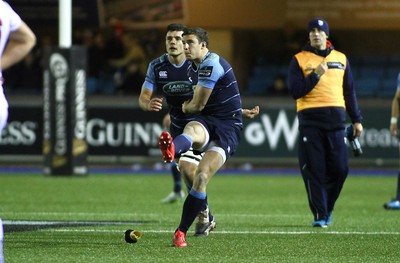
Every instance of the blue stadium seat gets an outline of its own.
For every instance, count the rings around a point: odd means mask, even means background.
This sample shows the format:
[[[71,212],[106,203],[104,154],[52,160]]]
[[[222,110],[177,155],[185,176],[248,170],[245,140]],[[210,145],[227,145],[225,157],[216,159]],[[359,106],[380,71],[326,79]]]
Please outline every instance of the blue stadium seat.
[[[385,69],[385,73],[384,76],[387,80],[388,78],[397,79],[397,77],[400,72],[400,61],[398,65],[390,66],[389,66]]]
[[[396,78],[392,78],[383,80],[382,82],[381,89],[379,90],[377,95],[380,97],[393,97],[396,92],[397,88],[397,76]]]
[[[380,80],[376,78],[372,78],[364,77],[365,78],[360,78],[356,80],[355,81],[356,92],[358,96],[363,97],[374,97],[377,95],[378,91],[380,88]]]
[[[374,78],[378,78],[380,79],[384,77],[385,69],[384,67],[380,66],[363,66],[358,69],[357,77],[360,78],[368,77],[369,78],[373,77]]]
[[[261,77],[265,77],[276,76],[277,72],[277,67],[272,65],[267,65],[269,66],[263,65],[265,66],[255,66],[253,69],[253,77],[257,78]]]
[[[247,87],[247,89],[245,93],[247,95],[266,95],[270,86],[273,84],[273,78],[268,78],[264,76],[265,77],[257,77],[259,78],[253,77],[248,80]]]

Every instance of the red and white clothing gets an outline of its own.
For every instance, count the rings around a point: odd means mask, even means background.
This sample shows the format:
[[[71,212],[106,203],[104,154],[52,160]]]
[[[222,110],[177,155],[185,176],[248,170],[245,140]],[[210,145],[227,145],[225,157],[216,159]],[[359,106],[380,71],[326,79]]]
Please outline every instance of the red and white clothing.
[[[2,56],[10,34],[10,32],[17,30],[21,24],[21,19],[19,15],[11,8],[9,4],[5,2],[0,0],[0,56]],[[8,103],[4,94],[3,87],[2,71],[1,62],[0,58],[0,132],[5,126],[7,121],[8,115]]]

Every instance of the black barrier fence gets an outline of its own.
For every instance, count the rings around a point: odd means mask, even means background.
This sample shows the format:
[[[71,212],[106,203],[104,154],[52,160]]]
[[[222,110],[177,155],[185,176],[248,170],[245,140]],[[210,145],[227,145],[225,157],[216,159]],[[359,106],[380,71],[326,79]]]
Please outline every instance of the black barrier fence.
[[[85,130],[89,157],[104,157],[108,160],[121,161],[121,157],[138,157],[148,160],[152,158],[161,161],[160,152],[157,146],[158,135],[163,131],[162,120],[165,112],[144,112],[136,107],[122,107],[105,105],[103,106],[89,106],[87,110],[87,122]],[[296,114],[294,108],[289,107],[262,108],[259,116],[254,119],[246,119],[241,143],[238,150],[229,162],[240,161],[251,162],[257,164],[284,164],[296,160],[298,134]],[[2,149],[0,157],[19,155],[42,156],[43,135],[42,106],[19,105],[10,107],[10,115],[8,124],[1,135],[0,142]],[[360,139],[363,150],[363,155],[359,157],[351,157],[351,161],[355,161],[369,166],[398,165],[398,140],[390,135],[389,127],[390,113],[390,106],[386,107],[363,107],[364,123],[364,132]]]

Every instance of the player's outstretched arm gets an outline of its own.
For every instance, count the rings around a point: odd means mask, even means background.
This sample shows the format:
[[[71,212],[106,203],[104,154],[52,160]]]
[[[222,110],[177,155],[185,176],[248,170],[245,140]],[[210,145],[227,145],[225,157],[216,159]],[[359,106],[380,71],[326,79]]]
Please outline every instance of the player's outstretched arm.
[[[252,118],[256,117],[259,113],[259,106],[255,106],[254,108],[250,109],[242,109],[242,113],[244,117],[252,119]]]

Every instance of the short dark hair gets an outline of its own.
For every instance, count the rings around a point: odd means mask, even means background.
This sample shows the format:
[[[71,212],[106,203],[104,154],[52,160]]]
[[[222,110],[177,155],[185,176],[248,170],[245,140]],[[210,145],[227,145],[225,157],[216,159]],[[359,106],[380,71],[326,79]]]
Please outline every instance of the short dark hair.
[[[184,31],[186,28],[186,26],[181,24],[175,23],[171,23],[173,24],[169,24],[167,27],[167,32],[172,31]]]
[[[195,35],[199,42],[200,43],[205,41],[207,48],[209,44],[209,40],[207,31],[202,28],[198,27],[188,27],[183,31],[183,35],[181,36],[188,35]]]

